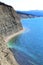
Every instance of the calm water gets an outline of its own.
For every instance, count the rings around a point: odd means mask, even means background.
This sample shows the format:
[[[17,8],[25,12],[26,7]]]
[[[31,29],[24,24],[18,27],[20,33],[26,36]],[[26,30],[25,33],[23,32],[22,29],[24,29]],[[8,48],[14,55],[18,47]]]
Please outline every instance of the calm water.
[[[16,59],[19,64],[20,65],[43,65],[43,18],[39,17],[41,18],[34,18],[28,19],[30,18],[22,20],[21,21],[22,25],[26,30],[21,34],[9,42],[9,46],[14,54],[14,55]]]

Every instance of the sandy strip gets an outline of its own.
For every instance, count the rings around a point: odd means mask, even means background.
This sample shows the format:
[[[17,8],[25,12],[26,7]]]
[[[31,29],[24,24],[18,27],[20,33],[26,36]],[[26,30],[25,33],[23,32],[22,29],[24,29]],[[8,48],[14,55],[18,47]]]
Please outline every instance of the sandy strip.
[[[4,38],[5,42],[7,42],[14,37],[24,32],[26,30],[24,29],[20,31],[11,35],[10,36],[5,38],[5,40]]]

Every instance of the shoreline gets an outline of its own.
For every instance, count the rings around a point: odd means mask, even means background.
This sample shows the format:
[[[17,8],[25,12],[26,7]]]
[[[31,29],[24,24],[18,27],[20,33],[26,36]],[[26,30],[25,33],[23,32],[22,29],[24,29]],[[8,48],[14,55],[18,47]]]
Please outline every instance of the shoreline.
[[[7,42],[14,37],[15,37],[20,34],[24,32],[26,30],[24,29],[22,30],[20,30],[20,31],[13,34],[5,38],[4,37],[5,42]]]

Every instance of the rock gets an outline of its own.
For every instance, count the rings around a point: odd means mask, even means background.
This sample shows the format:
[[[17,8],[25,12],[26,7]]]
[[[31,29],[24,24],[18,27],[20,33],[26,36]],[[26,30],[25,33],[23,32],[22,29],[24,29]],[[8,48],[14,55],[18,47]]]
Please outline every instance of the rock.
[[[1,34],[0,36],[0,65],[18,65],[18,64],[15,59],[13,53],[9,50],[11,49],[7,48],[7,44],[5,42],[3,37],[2,36]]]
[[[20,21],[20,17],[11,6],[5,4],[0,2],[0,34],[4,36],[5,37],[10,36],[10,35],[15,33],[23,29]]]
[[[18,65],[17,61],[15,59],[13,54],[9,48],[8,49],[7,44],[4,39],[4,38],[9,36],[23,29],[20,21],[20,17],[12,7],[3,3],[0,2],[0,65]]]

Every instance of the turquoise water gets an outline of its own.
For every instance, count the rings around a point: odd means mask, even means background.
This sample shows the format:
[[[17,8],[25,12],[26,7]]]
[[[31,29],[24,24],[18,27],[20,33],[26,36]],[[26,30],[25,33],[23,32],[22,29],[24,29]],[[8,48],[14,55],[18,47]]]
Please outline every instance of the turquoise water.
[[[20,65],[43,65],[43,17],[39,17],[41,18],[34,18],[28,19],[30,18],[21,20],[22,26],[26,29],[23,33],[18,36],[15,37],[17,38],[14,38],[12,42],[10,42],[9,46],[11,49],[14,55],[14,56],[19,64]]]

